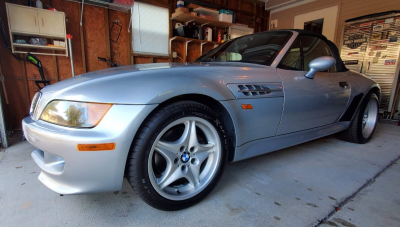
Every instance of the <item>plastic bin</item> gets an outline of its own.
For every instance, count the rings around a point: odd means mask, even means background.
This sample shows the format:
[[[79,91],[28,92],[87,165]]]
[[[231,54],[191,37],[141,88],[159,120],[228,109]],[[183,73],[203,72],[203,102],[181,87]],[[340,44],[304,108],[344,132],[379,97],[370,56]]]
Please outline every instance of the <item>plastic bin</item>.
[[[213,10],[205,8],[197,8],[193,9],[194,13],[195,11],[199,17],[201,17],[214,20],[218,20],[219,12],[217,10]]]
[[[232,23],[233,21],[233,11],[229,10],[220,10],[219,13],[219,21],[222,21]]]

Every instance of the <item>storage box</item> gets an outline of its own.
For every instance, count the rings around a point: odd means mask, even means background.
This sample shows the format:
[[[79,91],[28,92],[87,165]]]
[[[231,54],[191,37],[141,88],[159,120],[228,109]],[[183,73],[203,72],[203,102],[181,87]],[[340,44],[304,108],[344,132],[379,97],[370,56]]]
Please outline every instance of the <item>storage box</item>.
[[[214,20],[218,20],[218,16],[219,12],[216,10],[211,10],[213,9],[198,7],[200,8],[196,8],[192,10],[195,12],[197,12],[197,14],[200,18],[201,17]]]
[[[219,13],[219,21],[230,22],[228,23],[233,23],[233,11],[227,10],[220,10]]]
[[[184,7],[179,7],[181,8],[177,8],[176,7],[175,12],[180,12],[189,13],[189,9]]]

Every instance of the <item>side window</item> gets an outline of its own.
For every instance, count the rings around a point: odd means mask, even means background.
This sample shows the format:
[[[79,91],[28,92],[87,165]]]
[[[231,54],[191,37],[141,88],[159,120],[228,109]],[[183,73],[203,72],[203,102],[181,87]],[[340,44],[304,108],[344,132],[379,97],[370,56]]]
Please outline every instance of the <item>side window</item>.
[[[279,68],[290,70],[302,70],[302,61],[301,56],[300,43],[298,37],[294,42],[291,47],[286,54],[279,64],[278,67]]]
[[[309,71],[309,64],[313,59],[324,56],[329,56],[333,57],[332,53],[329,46],[328,46],[326,42],[317,37],[313,36],[303,35],[304,36],[300,36],[300,40],[303,52],[304,62],[304,71]],[[334,65],[327,71],[332,72],[336,72],[336,66]]]

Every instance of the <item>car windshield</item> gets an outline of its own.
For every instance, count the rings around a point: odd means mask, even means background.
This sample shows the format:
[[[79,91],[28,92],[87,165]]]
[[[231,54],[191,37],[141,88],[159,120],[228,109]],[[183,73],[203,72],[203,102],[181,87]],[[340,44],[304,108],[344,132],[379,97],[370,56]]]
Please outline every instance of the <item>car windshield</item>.
[[[292,33],[287,31],[282,31],[280,32],[266,32],[254,34],[237,38],[227,42],[228,43],[223,44],[198,58],[195,62],[242,62],[260,64],[270,66],[276,56],[281,50],[292,35]]]

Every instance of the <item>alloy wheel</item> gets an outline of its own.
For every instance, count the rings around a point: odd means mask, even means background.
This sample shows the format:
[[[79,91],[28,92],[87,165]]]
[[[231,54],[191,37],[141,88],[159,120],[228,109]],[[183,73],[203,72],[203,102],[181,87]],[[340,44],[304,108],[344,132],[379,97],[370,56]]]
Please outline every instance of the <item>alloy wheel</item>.
[[[153,145],[149,156],[148,165],[148,171],[150,180],[152,185],[159,194],[168,199],[173,200],[183,200],[191,198],[201,192],[213,179],[217,171],[221,161],[221,146],[219,134],[211,123],[199,117],[186,117],[177,120],[171,123],[160,132]]]

